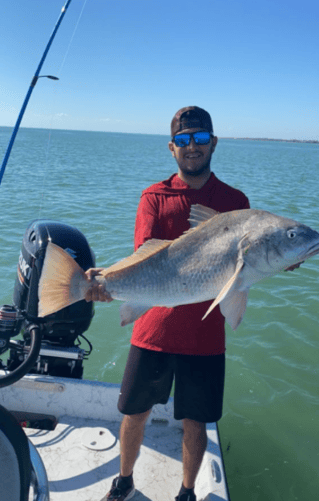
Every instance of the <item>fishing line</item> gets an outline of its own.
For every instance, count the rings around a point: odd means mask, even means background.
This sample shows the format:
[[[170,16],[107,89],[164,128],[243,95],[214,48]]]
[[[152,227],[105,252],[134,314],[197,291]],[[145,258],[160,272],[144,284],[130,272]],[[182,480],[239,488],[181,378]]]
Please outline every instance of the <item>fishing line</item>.
[[[49,159],[51,142],[51,138],[53,122],[55,117],[51,115],[51,121],[48,134],[48,140],[46,149],[45,154],[45,159],[43,172],[42,185],[40,191],[40,198],[39,203],[38,214],[37,218],[40,219],[42,209],[43,209],[44,194],[45,194],[47,176],[49,164]],[[88,0],[84,0],[84,2],[71,37],[60,67],[57,73],[61,75],[65,63],[71,46],[86,5]],[[53,91],[53,96],[51,102],[53,106],[51,107],[56,108],[55,104],[57,100],[57,88],[55,87]]]
[[[72,35],[68,46],[66,52],[59,70],[61,73],[63,67],[69,51],[72,43],[80,21],[85,7],[87,2],[87,0],[85,0],[77,22]]]

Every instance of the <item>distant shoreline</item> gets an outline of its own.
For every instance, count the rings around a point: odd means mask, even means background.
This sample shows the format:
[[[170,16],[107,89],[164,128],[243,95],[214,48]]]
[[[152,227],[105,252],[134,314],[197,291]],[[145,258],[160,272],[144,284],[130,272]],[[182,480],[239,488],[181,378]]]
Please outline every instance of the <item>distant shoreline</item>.
[[[319,144],[319,140],[308,140],[288,139],[283,139],[265,138],[261,138],[231,137],[220,137],[220,139],[230,139],[239,140],[258,141],[272,141],[281,142],[300,143],[304,143]]]
[[[298,143],[302,143],[319,144],[319,140],[309,140],[287,139],[263,138],[236,137],[218,136],[220,140],[221,139],[241,140],[254,141],[270,141],[281,142]],[[74,132],[99,132],[103,133],[104,132],[114,134],[128,134],[151,135],[168,135],[166,134],[143,133],[133,132],[108,131],[97,131],[81,129],[62,129],[58,128],[58,129],[51,128],[51,129],[47,128],[31,127],[19,127],[22,129],[27,129],[50,130],[56,130]],[[13,126],[0,125],[0,127],[13,129]]]

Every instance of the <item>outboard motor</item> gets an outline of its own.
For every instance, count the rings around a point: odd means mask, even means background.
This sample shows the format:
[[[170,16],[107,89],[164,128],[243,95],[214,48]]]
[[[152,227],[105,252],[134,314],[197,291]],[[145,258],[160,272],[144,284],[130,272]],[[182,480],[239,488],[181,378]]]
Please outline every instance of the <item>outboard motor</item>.
[[[10,355],[7,361],[6,371],[16,371],[32,350],[33,340],[31,334],[33,330],[38,330],[41,336],[40,351],[29,373],[46,374],[54,376],[81,378],[83,373],[82,361],[92,351],[92,346],[83,335],[90,325],[93,315],[93,303],[83,300],[53,314],[42,318],[38,318],[38,286],[41,275],[46,249],[49,241],[61,247],[72,256],[85,271],[95,265],[94,255],[84,235],[77,229],[68,225],[48,220],[36,220],[28,226],[24,236],[18,264],[17,275],[13,296],[13,306],[4,305],[0,309],[0,355],[10,347]],[[80,348],[80,337],[88,343],[90,351],[88,352]],[[9,340],[21,332],[23,336],[23,341],[15,341]],[[0,385],[4,378],[0,378]]]

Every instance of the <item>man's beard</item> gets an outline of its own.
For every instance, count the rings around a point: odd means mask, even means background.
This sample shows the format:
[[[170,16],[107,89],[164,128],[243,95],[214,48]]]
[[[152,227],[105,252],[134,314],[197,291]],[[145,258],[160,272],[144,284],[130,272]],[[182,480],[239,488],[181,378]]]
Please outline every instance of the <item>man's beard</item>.
[[[202,175],[206,170],[210,170],[210,159],[209,162],[208,162],[199,169],[195,171],[189,170],[179,165],[180,170],[186,175],[193,176],[191,177],[196,177]]]

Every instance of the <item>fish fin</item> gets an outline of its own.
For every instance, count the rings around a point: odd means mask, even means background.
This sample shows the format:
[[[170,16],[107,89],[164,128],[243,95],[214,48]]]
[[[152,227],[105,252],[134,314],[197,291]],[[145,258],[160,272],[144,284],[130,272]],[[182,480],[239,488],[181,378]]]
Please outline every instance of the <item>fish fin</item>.
[[[130,256],[121,260],[113,265],[112,265],[101,272],[104,277],[110,273],[117,272],[126,268],[137,265],[150,257],[158,253],[169,246],[173,242],[170,240],[166,240],[152,239],[147,241],[135,252]]]
[[[125,303],[120,306],[120,310],[121,326],[124,326],[135,321],[136,320],[152,307],[151,305],[147,305],[139,303],[135,303],[131,302],[133,303]]]
[[[49,241],[47,247],[44,262],[40,279],[38,292],[39,298],[38,313],[40,317],[44,317],[62,309],[78,301],[84,299],[86,290],[89,286],[84,270],[78,264],[65,250]]]
[[[221,290],[218,295],[210,306],[209,308],[202,319],[203,320],[207,317],[212,310],[226,297],[234,286],[236,281],[238,278],[238,276],[242,269],[244,264],[243,261],[237,265],[236,270],[234,274]]]
[[[219,212],[213,209],[204,206],[199,204],[196,204],[191,206],[190,215],[188,220],[190,223],[191,228],[195,228],[202,223],[207,221],[211,219],[213,217],[219,214]]]
[[[248,297],[248,291],[239,291],[235,289],[228,294],[220,303],[220,309],[227,322],[231,327],[235,331],[241,322],[243,318],[246,308]]]
[[[245,240],[249,237],[249,233],[246,233],[241,239],[238,244],[238,250],[239,248],[237,263],[234,275],[233,275],[221,290],[218,295],[209,308],[202,319],[203,321],[207,317],[210,312],[214,309],[216,305],[222,302],[226,296],[232,293],[237,285],[237,289],[241,284],[240,273],[244,266],[244,254],[246,254],[249,248],[249,242],[247,246],[244,244]]]

